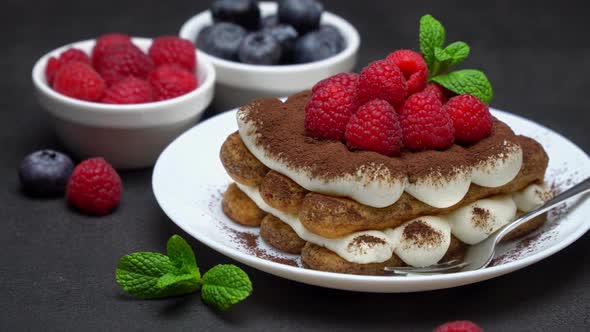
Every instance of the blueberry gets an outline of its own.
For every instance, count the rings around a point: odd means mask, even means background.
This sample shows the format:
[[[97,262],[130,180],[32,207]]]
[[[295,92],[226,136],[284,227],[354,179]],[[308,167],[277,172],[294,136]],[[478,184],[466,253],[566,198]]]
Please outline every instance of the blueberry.
[[[260,17],[260,10],[255,0],[215,0],[211,7],[211,12],[215,22],[229,22],[237,24],[249,30],[255,30],[259,27]]]
[[[238,50],[240,45],[247,33],[241,26],[231,23],[226,23],[222,22],[206,27],[200,31],[195,45],[203,51],[214,56],[228,60],[237,61]]]
[[[317,30],[306,34],[297,40],[294,52],[294,59],[295,63],[304,63],[322,60],[330,57],[340,52],[342,45],[328,33]]]
[[[279,43],[281,47],[281,63],[287,63],[292,62],[292,58],[295,45],[298,37],[298,33],[292,26],[284,24],[280,24],[276,26],[263,29],[263,33],[267,34],[276,39]]]
[[[321,15],[323,11],[323,5],[315,0],[283,0],[279,2],[278,10],[279,22],[291,25],[302,35],[307,32],[318,29],[319,27]]]
[[[270,16],[266,16],[262,17],[260,25],[262,29],[266,28],[273,27],[279,24],[278,17],[277,15],[268,15]]]
[[[319,30],[319,32],[325,36],[326,38],[331,39],[334,41],[337,46],[338,50],[338,52],[342,51],[346,46],[346,42],[340,31],[335,27],[332,25],[322,25]]]
[[[43,197],[62,195],[64,192],[69,178],[74,168],[74,164],[68,156],[62,153],[51,150],[41,150],[30,154],[23,159],[19,168],[19,177],[23,190],[28,194],[35,196],[45,196]]]
[[[240,46],[238,54],[239,60],[244,63],[266,65],[274,65],[278,64],[281,58],[281,47],[278,41],[270,35],[260,31],[258,32],[250,33],[245,37]]]

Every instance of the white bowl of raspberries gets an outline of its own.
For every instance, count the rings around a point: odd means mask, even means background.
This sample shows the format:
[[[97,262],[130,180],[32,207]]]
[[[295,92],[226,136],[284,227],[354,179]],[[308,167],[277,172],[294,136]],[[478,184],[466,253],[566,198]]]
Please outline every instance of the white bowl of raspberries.
[[[97,156],[103,157],[116,168],[125,169],[148,167],[154,164],[159,154],[173,139],[196,123],[211,102],[214,93],[215,69],[206,57],[198,57],[193,43],[175,36],[164,36],[153,39],[143,38],[132,38],[123,34],[114,33],[101,36],[95,40],[89,40],[72,43],[49,52],[37,61],[31,73],[39,103],[50,115],[58,135],[68,149],[82,159]]]
[[[251,0],[216,0],[211,3],[210,9],[202,12],[189,19],[180,29],[180,36],[196,43],[200,57],[208,58],[216,68],[217,76],[216,88],[219,97],[214,100],[215,108],[226,109],[240,106],[256,98],[286,96],[312,87],[316,82],[335,74],[352,70],[356,63],[360,40],[358,32],[349,22],[338,16],[324,10],[324,6],[317,0],[288,0],[277,2],[258,2]]]

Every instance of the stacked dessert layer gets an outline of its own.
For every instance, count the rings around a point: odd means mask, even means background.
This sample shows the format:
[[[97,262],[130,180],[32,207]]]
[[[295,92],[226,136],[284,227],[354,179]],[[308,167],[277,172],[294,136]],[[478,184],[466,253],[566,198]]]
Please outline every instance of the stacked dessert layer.
[[[466,245],[478,243],[520,213],[530,210],[546,200],[549,193],[542,183],[548,160],[543,148],[532,139],[516,135],[502,121],[494,120],[493,134],[473,145],[466,147],[455,145],[444,151],[402,152],[401,157],[389,157],[370,151],[350,151],[342,142],[311,139],[305,135],[304,110],[309,94],[305,92],[291,97],[284,103],[276,99],[258,100],[240,109],[237,116],[239,132],[229,136],[221,149],[221,159],[227,172],[237,182],[225,193],[223,205],[225,213],[238,223],[261,227],[261,236],[270,244],[284,251],[302,254],[303,264],[308,268],[347,273],[380,274],[384,266],[427,266],[449,258],[461,256]],[[538,218],[518,231],[519,235],[537,228],[544,218]]]

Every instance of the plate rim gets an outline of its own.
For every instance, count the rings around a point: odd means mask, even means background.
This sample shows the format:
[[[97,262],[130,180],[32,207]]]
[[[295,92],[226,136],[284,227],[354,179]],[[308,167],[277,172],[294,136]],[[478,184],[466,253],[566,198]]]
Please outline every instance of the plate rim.
[[[528,266],[553,255],[567,247],[580,238],[590,229],[590,219],[581,223],[578,228],[560,241],[529,256],[514,261],[480,270],[430,276],[414,276],[401,278],[389,276],[371,276],[347,274],[314,270],[291,266],[275,262],[254,256],[202,236],[192,228],[177,219],[181,219],[176,213],[163,203],[163,199],[158,195],[157,182],[158,175],[161,171],[161,165],[173,146],[195,130],[216,121],[222,121],[224,117],[235,116],[236,108],[218,114],[197,124],[180,135],[165,148],[159,156],[153,169],[152,178],[152,190],[159,206],[170,219],[174,223],[188,234],[208,247],[222,254],[258,270],[291,280],[323,287],[350,290],[360,290],[343,287],[325,285],[320,282],[309,282],[288,277],[284,274],[292,273],[306,277],[324,280],[336,279],[342,282],[364,282],[372,283],[377,286],[389,286],[400,284],[416,283],[417,288],[424,290],[430,290],[456,287],[497,277]],[[543,125],[516,114],[490,107],[492,114],[498,114],[534,124],[559,137],[566,141],[586,158],[586,162],[590,162],[588,154],[577,145],[559,133]],[[455,279],[463,279],[460,284],[440,287],[428,288],[428,284],[434,282],[447,282]],[[362,289],[366,292],[403,292],[398,290],[386,291],[378,291]],[[590,204],[589,201],[582,204]]]

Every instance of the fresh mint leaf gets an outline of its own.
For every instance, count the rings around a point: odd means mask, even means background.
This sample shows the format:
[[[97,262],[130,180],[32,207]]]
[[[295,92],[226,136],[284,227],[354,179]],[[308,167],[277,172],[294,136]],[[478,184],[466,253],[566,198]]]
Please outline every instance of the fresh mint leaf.
[[[167,246],[168,256],[159,253],[141,252],[132,254],[122,257],[116,270],[116,280],[124,291],[135,297],[143,299],[149,299],[180,295],[195,292],[200,288],[200,275],[192,249],[181,236],[175,235],[169,239]]]
[[[439,47],[435,47],[434,51],[435,59],[434,63],[429,70],[429,73],[431,77],[435,76],[449,68],[449,65],[453,57],[443,49]]]
[[[420,20],[419,37],[420,45],[420,49],[430,72],[433,72],[433,68],[436,61],[434,51],[436,47],[442,48],[445,41],[445,30],[440,22],[430,15],[423,15]]]
[[[457,41],[450,44],[444,49],[445,53],[449,55],[450,59],[449,68],[458,64],[464,61],[468,56],[470,52],[470,47],[465,43],[461,41]]]
[[[183,238],[178,235],[174,235],[167,241],[167,254],[170,260],[178,270],[180,273],[193,275],[200,279],[200,273],[196,263],[196,261],[193,250],[187,242]]]
[[[452,57],[446,50],[439,47],[435,47],[434,51],[435,57],[436,60],[440,62],[444,62],[452,59]]]
[[[121,258],[116,269],[116,279],[118,284],[122,287],[124,291],[135,297],[143,299],[156,298],[161,297],[161,289],[157,286],[159,278],[171,271],[175,271],[176,269],[167,256],[159,253],[145,252],[141,252],[128,255]]]
[[[204,302],[221,310],[226,310],[232,306],[248,297],[252,291],[252,284],[247,274],[237,266],[233,265],[217,265],[205,273],[202,280],[203,285],[201,291],[201,295]]]
[[[194,292],[200,289],[200,276],[192,274],[183,274],[179,275],[172,273],[167,273],[159,278],[157,283],[157,287],[161,290],[162,293],[166,293],[168,296],[186,294]]]
[[[436,76],[431,78],[431,80],[458,94],[470,94],[480,99],[485,103],[489,103],[493,96],[493,90],[491,84],[485,74],[478,70],[466,69],[448,73],[446,74]]]

